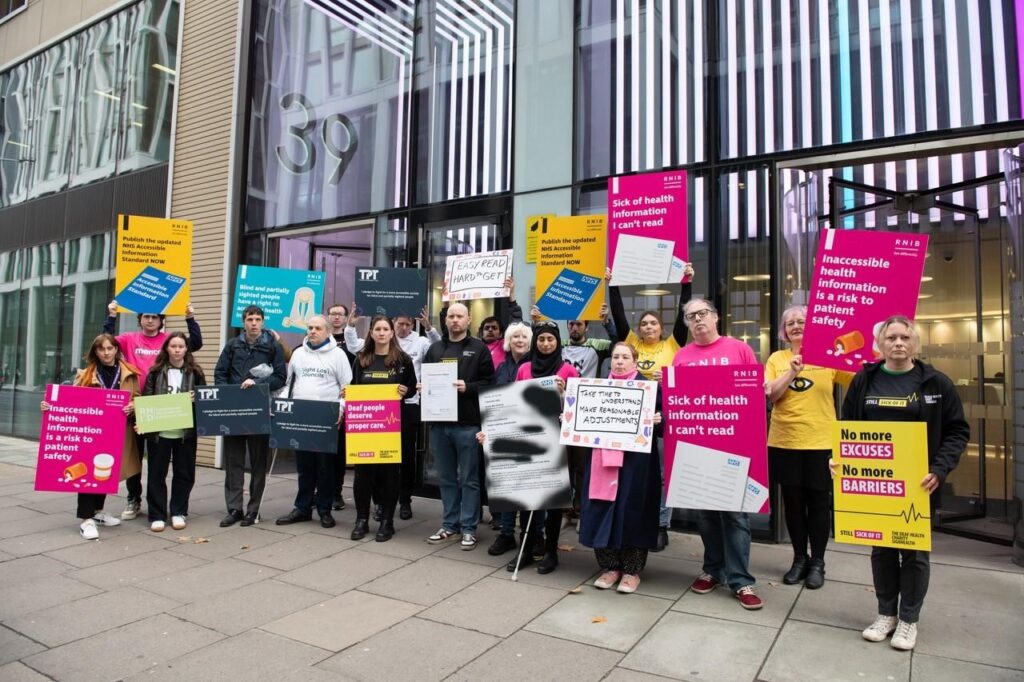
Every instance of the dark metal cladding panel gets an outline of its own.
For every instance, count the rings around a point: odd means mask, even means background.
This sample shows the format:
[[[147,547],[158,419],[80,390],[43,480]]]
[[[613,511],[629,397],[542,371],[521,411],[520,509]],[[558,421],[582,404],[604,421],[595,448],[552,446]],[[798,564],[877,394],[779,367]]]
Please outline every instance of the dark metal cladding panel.
[[[116,215],[121,214],[164,217],[166,213],[166,204],[168,172],[168,166],[165,164],[116,178],[113,199],[113,213],[110,218],[107,229],[113,229],[116,223]]]
[[[24,246],[32,246],[45,243],[63,241],[65,224],[67,213],[67,192],[62,192],[26,203],[27,215],[26,229],[24,237]]]
[[[114,187],[121,178],[115,178],[72,190],[66,193],[68,198],[65,231],[65,238],[70,239],[105,232],[114,229],[113,206]]]
[[[25,232],[27,211],[24,203],[0,209],[0,252],[15,250],[23,243]]]

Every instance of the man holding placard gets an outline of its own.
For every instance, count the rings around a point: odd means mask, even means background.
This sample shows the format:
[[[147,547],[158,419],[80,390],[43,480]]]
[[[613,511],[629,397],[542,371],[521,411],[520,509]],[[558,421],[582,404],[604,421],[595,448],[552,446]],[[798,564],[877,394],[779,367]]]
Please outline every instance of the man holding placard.
[[[352,368],[346,355],[328,332],[328,322],[324,316],[316,315],[308,319],[306,337],[301,345],[294,350],[287,374],[287,397],[291,399],[329,401],[338,401],[343,409],[342,390],[352,381]],[[322,527],[329,528],[336,525],[331,513],[334,494],[337,453],[296,450],[295,454],[298,477],[298,489],[293,510],[288,514],[275,520],[277,525],[286,525],[311,520],[312,506],[315,501]],[[337,424],[341,424],[341,410]]]
[[[754,589],[755,580],[748,569],[751,538],[748,515],[743,511],[700,510],[698,520],[699,529],[705,550],[702,573],[691,585],[691,590],[698,594],[707,594],[723,583],[732,591],[745,609],[756,610],[763,607],[763,602]],[[758,365],[758,360],[749,346],[736,339],[719,334],[717,329],[718,313],[713,304],[705,299],[692,299],[683,307],[683,315],[694,341],[679,350],[672,361],[673,366],[690,366]]]
[[[463,550],[472,550],[477,544],[476,530],[480,514],[480,497],[479,446],[476,439],[481,423],[478,396],[480,387],[493,384],[494,367],[490,352],[483,342],[470,336],[468,332],[471,321],[468,309],[463,303],[454,303],[448,308],[446,322],[448,337],[432,345],[424,359],[424,363],[451,363],[456,365],[457,414],[453,423],[438,423],[431,428],[430,443],[437,464],[443,507],[443,522],[441,528],[427,539],[430,544],[437,544],[462,536],[461,545]]]
[[[264,314],[260,306],[250,305],[243,310],[244,332],[226,343],[215,368],[215,385],[240,385],[243,390],[258,384],[266,384],[272,393],[285,385],[286,373],[283,350],[270,333],[264,330]],[[222,528],[240,522],[244,526],[253,525],[257,520],[266,480],[269,444],[269,435],[223,436],[223,447],[227,514],[220,523]],[[247,449],[251,466],[248,507],[243,517],[243,493],[245,462]]]

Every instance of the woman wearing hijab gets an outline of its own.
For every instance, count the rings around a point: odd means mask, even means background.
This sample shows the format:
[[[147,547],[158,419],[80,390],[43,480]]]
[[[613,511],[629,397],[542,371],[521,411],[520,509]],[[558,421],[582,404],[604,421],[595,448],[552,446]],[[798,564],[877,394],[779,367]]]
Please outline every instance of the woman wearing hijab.
[[[659,508],[661,497],[661,477],[658,462],[657,442],[661,432],[660,389],[654,418],[655,432],[651,453],[625,452],[594,448],[585,469],[580,524],[580,542],[593,548],[602,573],[593,584],[600,590],[610,589],[618,583],[618,592],[633,593],[639,587],[641,573],[645,566],[649,551],[657,546]],[[621,341],[612,348],[610,379],[629,381],[642,379],[637,367],[638,354],[635,347]]]
[[[560,331],[556,323],[546,320],[534,326],[529,362],[524,362],[518,369],[516,380],[521,381],[547,377],[556,377],[560,393],[564,392],[566,379],[580,376],[574,367],[563,359]],[[563,514],[563,509],[548,509],[544,527],[545,533],[545,550],[544,555],[537,568],[537,573],[546,574],[556,570],[558,563],[558,543]],[[533,562],[533,556],[525,552],[519,565],[527,565]],[[515,559],[510,563],[514,571]],[[526,547],[534,546],[531,541]]]

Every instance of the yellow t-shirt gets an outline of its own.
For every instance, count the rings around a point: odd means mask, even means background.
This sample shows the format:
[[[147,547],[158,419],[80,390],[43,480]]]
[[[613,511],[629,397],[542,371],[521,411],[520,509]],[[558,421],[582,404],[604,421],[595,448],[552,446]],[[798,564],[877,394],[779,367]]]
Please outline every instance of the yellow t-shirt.
[[[674,357],[680,347],[672,335],[655,343],[645,343],[631,329],[624,342],[637,350],[638,356],[637,366],[640,373],[646,379],[651,380],[654,371],[671,365]]]
[[[768,441],[768,446],[799,450],[823,450],[832,448],[832,425],[837,418],[833,396],[834,384],[848,385],[853,374],[807,364],[773,406]],[[792,350],[786,349],[775,352],[768,358],[765,368],[765,380],[770,383],[788,371],[793,355]]]

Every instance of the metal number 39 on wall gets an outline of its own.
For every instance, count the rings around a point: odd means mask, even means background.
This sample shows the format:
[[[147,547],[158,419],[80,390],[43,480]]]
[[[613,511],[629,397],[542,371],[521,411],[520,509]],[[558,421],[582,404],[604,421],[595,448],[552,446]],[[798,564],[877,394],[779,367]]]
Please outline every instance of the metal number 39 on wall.
[[[355,127],[348,117],[340,113],[334,113],[317,120],[313,105],[306,96],[300,93],[287,93],[280,98],[280,105],[283,111],[297,110],[302,113],[303,123],[288,125],[287,136],[297,141],[301,156],[299,160],[293,159],[288,145],[278,145],[275,151],[279,162],[290,172],[297,175],[309,172],[315,167],[317,160],[317,150],[316,139],[318,137],[333,166],[328,181],[333,185],[338,185],[358,147],[358,139]]]

